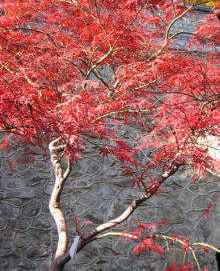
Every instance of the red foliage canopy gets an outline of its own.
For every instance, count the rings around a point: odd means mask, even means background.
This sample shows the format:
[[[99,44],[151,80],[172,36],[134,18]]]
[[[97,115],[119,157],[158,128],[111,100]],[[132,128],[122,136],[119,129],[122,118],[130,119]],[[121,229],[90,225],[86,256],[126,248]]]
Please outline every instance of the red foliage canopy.
[[[150,0],[121,0],[117,1],[103,0],[5,0],[0,6],[0,132],[9,133],[30,143],[41,145],[44,141],[49,142],[52,138],[60,136],[69,141],[69,154],[76,159],[89,137],[100,137],[100,149],[104,155],[110,153],[121,160],[126,169],[128,165],[139,166],[134,155],[144,148],[153,148],[155,155],[150,165],[167,167],[173,161],[190,164],[201,173],[212,164],[206,149],[197,143],[199,138],[217,134],[218,114],[217,108],[218,102],[218,82],[217,55],[214,48],[217,42],[219,27],[218,20],[213,13],[205,17],[188,37],[188,43],[177,50],[176,38],[187,33],[183,31],[174,31],[176,24],[183,21],[188,16],[194,16],[193,8],[177,1]],[[140,125],[145,135],[137,145],[131,148],[118,135],[113,123],[120,125]],[[108,74],[104,72],[107,68]]]

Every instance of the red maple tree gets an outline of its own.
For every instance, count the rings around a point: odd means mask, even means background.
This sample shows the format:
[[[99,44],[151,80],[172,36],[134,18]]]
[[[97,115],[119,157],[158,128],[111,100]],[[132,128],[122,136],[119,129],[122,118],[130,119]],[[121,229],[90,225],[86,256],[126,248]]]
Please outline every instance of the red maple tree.
[[[219,43],[219,21],[213,12],[199,22],[192,33],[175,30],[176,24],[183,21],[188,16],[193,16],[197,4],[191,5],[179,1],[149,0],[23,0],[5,0],[0,5],[0,122],[2,148],[6,148],[11,136],[15,142],[44,147],[48,143],[56,178],[49,205],[51,213],[56,223],[59,237],[56,253],[50,270],[61,270],[69,259],[67,229],[64,214],[60,207],[60,197],[66,179],[71,171],[71,164],[81,158],[83,149],[87,148],[87,141],[97,137],[100,143],[97,147],[104,156],[113,156],[120,161],[132,185],[144,190],[143,194],[133,202],[121,216],[97,227],[81,238],[77,251],[96,238],[100,233],[125,221],[141,203],[156,193],[163,182],[177,171],[181,165],[189,165],[197,176],[204,174],[207,169],[212,169],[213,161],[204,145],[200,144],[201,139],[217,135],[218,115],[218,85],[219,73],[216,47]],[[117,131],[116,126],[139,126],[143,134],[142,139],[131,146]],[[137,159],[137,154],[145,149],[151,149],[154,155],[149,163],[141,164]],[[148,237],[135,250],[144,249],[144,245],[161,253],[163,249]],[[152,168],[159,169],[162,173],[156,180],[149,172]],[[188,35],[185,44],[177,48],[178,38],[182,35]],[[67,168],[65,172],[60,162],[62,157],[66,159]],[[108,76],[102,71],[108,66]]]

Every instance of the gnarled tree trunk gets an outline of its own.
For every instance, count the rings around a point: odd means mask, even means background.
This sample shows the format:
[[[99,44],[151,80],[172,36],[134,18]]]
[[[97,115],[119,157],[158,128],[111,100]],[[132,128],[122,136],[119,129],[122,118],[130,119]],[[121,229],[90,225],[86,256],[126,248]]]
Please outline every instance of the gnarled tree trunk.
[[[49,148],[52,162],[55,174],[55,182],[53,190],[51,196],[49,206],[50,211],[53,218],[56,224],[58,235],[58,242],[56,250],[54,259],[50,266],[50,271],[62,271],[66,263],[71,259],[70,253],[71,252],[67,251],[68,247],[68,236],[65,218],[64,214],[61,209],[60,204],[60,198],[65,182],[71,171],[71,163],[68,159],[68,165],[64,174],[60,161],[59,152],[65,151],[66,145],[61,143],[61,138],[58,138],[50,143]],[[140,204],[153,196],[157,191],[160,186],[163,182],[177,171],[180,165],[173,163],[168,171],[164,172],[157,184],[152,185],[148,190],[139,197],[133,201],[131,205],[118,217],[109,221],[98,226],[92,230],[86,235],[81,237],[81,239],[76,250],[78,252],[86,245],[92,241],[95,240],[97,235],[106,230],[114,227],[123,222],[127,220],[130,216]]]
[[[64,174],[63,171],[58,153],[65,150],[66,146],[65,144],[61,144],[61,138],[58,138],[50,143],[49,147],[50,153],[55,175],[55,182],[53,190],[50,199],[49,206],[50,212],[56,224],[58,235],[58,241],[54,259],[50,267],[50,271],[59,271],[63,270],[64,264],[68,261],[70,257],[68,253],[66,253],[68,246],[68,235],[66,225],[65,217],[60,206],[60,198],[64,185],[66,179],[71,171],[71,163],[69,158],[68,162],[68,166]]]

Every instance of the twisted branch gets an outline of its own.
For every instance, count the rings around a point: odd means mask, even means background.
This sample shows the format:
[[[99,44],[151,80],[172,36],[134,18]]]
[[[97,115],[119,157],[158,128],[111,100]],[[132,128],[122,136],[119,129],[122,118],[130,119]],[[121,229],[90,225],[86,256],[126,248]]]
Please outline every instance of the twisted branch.
[[[58,242],[54,261],[50,267],[50,271],[56,271],[63,270],[64,262],[60,262],[60,258],[65,254],[68,246],[68,237],[65,218],[64,214],[60,207],[60,196],[62,192],[64,185],[65,181],[70,173],[71,171],[71,162],[68,158],[68,165],[64,174],[63,169],[61,165],[60,158],[58,155],[59,152],[65,150],[67,144],[61,144],[61,138],[57,138],[49,144],[49,148],[52,162],[55,174],[55,182],[53,190],[51,196],[49,204],[49,208],[52,216],[56,224],[58,235]]]

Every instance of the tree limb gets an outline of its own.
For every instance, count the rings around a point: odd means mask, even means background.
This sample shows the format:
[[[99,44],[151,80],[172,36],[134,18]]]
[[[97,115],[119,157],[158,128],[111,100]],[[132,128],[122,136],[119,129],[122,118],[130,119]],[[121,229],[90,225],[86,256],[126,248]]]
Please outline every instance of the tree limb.
[[[77,252],[81,250],[84,246],[94,240],[94,237],[100,233],[108,229],[116,226],[124,221],[128,219],[128,218],[137,208],[142,203],[150,198],[155,194],[162,183],[169,177],[175,173],[178,169],[180,165],[176,165],[174,164],[168,171],[164,172],[157,186],[156,185],[152,185],[149,190],[144,193],[132,202],[132,204],[118,217],[114,219],[100,225],[94,229],[85,236],[81,239],[83,240],[79,244]]]
[[[78,246],[77,251],[78,252],[85,246],[96,239],[99,234],[106,230],[114,227],[123,222],[127,220],[140,204],[152,197],[157,191],[163,182],[177,171],[181,164],[176,164],[173,162],[168,171],[164,172],[157,184],[153,184],[148,190],[132,202],[132,204],[118,217],[100,225],[94,229],[84,236],[81,236],[81,240]],[[51,263],[50,271],[62,271],[65,265],[71,258],[70,253],[66,251],[68,243],[67,238],[67,233],[65,225],[65,219],[63,214],[59,207],[59,201],[59,196],[62,190],[58,189],[59,181],[57,181],[58,184],[55,183],[54,189],[51,198],[58,198],[55,202],[53,199],[52,209],[51,212],[55,220],[56,221],[59,239],[55,258],[52,264]],[[54,145],[59,142],[60,138],[52,142],[50,147],[51,155],[51,159],[54,166],[55,172],[61,168],[57,165],[58,161],[56,156],[53,150]],[[69,164],[65,174],[57,172],[58,176],[64,176],[60,179],[63,179],[68,175],[70,164]],[[54,209],[57,213],[54,217]],[[55,150],[59,149],[58,145]],[[61,227],[59,227],[59,223],[61,223]],[[58,246],[60,242],[60,247]],[[54,204],[56,205],[54,208]]]
[[[65,149],[66,144],[61,144],[61,138],[59,137],[53,141],[49,144],[49,148],[52,162],[55,174],[55,182],[53,190],[51,196],[49,204],[49,208],[52,216],[56,224],[58,235],[58,242],[54,260],[50,267],[50,271],[55,271],[62,270],[65,264],[66,259],[64,256],[66,252],[68,245],[68,237],[65,218],[64,214],[60,207],[60,196],[62,192],[64,185],[66,179],[71,171],[71,163],[69,158],[68,161],[68,165],[66,170],[63,175],[63,169],[61,165],[60,158],[57,153]]]

